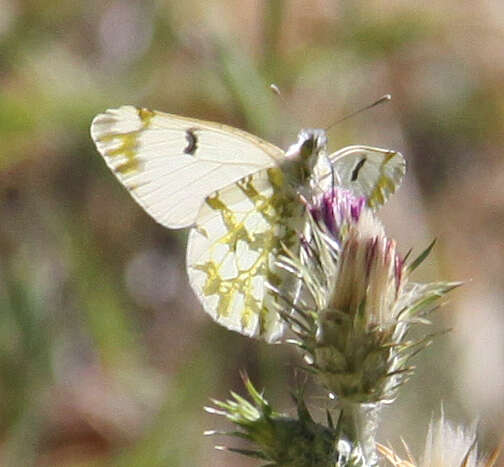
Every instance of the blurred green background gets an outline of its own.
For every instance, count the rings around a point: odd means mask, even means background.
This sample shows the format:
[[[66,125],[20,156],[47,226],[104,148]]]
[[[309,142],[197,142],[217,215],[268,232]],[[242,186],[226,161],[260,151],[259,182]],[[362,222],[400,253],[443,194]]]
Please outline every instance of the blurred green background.
[[[127,103],[227,123],[250,131],[286,148],[301,126],[320,127],[388,92],[393,95],[393,102],[339,124],[330,131],[330,150],[349,144],[368,144],[402,151],[410,166],[404,185],[381,212],[388,232],[397,239],[402,251],[421,251],[434,236],[439,239],[433,255],[417,274],[418,281],[445,279],[469,281],[434,318],[434,330],[453,328],[416,359],[417,373],[383,415],[378,440],[399,447],[401,435],[418,456],[431,416],[439,414],[442,401],[447,418],[467,424],[478,418],[481,446],[496,447],[504,427],[504,3],[500,0],[385,1],[275,0],[210,1],[68,0],[0,0],[0,466],[96,466],[251,466],[259,464],[212,448],[229,440],[202,436],[204,429],[232,427],[201,409],[212,397],[224,399],[230,389],[243,393],[238,372],[244,368],[280,409],[292,410],[286,391],[300,357],[286,348],[254,342],[216,326],[202,311],[188,284],[184,269],[185,233],[161,228],[137,206],[104,165],[89,137],[89,124],[95,113]],[[283,103],[267,89],[272,81],[283,90]],[[310,401],[316,416],[322,403],[315,397]]]

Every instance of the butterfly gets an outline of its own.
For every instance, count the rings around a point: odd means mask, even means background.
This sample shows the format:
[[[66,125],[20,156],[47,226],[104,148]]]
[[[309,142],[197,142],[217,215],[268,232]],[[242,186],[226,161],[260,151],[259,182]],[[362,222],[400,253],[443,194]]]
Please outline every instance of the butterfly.
[[[370,207],[375,208],[383,204],[399,185],[405,172],[405,160],[399,152],[364,146],[350,146],[328,155],[325,130],[301,130],[297,139],[286,151],[250,133],[222,124],[189,118],[127,105],[96,115],[91,126],[92,139],[108,166],[133,197],[157,222],[171,229],[190,228],[186,261],[189,282],[205,310],[215,321],[229,329],[270,342],[278,341],[284,333],[285,327],[277,311],[279,297],[267,285],[279,287],[286,282],[285,272],[277,266],[277,260],[284,247],[295,252],[299,246],[299,234],[303,229],[305,205],[301,200],[324,185],[335,183],[351,190],[358,196],[365,196]]]

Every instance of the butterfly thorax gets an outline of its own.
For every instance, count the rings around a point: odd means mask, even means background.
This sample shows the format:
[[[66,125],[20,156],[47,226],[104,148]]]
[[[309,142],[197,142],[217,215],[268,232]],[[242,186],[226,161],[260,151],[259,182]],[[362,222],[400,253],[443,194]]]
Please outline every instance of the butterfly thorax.
[[[289,185],[296,191],[301,193],[309,188],[313,188],[316,183],[316,167],[327,160],[327,136],[325,130],[321,129],[302,129],[298,134],[297,141],[288,148],[286,152],[286,158],[282,165],[282,170]]]

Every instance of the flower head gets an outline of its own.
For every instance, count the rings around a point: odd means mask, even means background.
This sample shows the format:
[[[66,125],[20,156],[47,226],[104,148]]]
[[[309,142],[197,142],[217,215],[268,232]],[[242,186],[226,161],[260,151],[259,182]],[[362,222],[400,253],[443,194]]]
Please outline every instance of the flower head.
[[[392,400],[399,385],[404,382],[411,369],[407,364],[409,358],[419,346],[429,341],[428,337],[419,342],[405,341],[405,334],[412,324],[427,321],[420,316],[432,309],[438,300],[458,283],[438,283],[419,285],[409,281],[409,274],[427,255],[432,245],[415,261],[408,263],[399,254],[394,240],[386,236],[383,226],[362,197],[356,197],[348,190],[333,186],[310,206],[311,219],[309,232],[305,236],[299,259],[288,251],[281,264],[300,278],[302,294],[298,302],[289,304],[296,312],[280,312],[299,339],[294,342],[302,348],[313,371],[328,391],[341,400],[363,403],[370,403]]]
[[[460,426],[456,426],[446,419],[443,413],[438,421],[430,423],[423,454],[420,462],[416,462],[406,446],[408,453],[408,460],[403,460],[390,448],[380,445],[378,447],[379,451],[390,464],[397,467],[490,467],[494,465],[500,453],[500,449],[495,449],[488,458],[478,454],[478,447],[476,441],[476,435],[474,427],[468,429]]]

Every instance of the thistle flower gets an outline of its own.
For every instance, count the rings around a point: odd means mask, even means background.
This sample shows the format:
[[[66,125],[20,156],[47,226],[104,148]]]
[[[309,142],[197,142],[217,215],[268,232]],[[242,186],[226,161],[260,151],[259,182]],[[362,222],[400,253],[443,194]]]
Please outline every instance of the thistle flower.
[[[305,235],[302,252],[299,258],[287,251],[279,265],[290,271],[300,279],[303,293],[296,303],[284,297],[294,312],[279,311],[297,337],[293,342],[303,349],[311,370],[327,390],[340,401],[365,404],[392,401],[400,384],[404,382],[413,369],[407,364],[410,357],[430,341],[430,335],[417,342],[406,340],[406,333],[412,324],[429,322],[423,317],[433,309],[444,294],[459,284],[442,282],[420,285],[409,281],[409,275],[428,255],[433,243],[412,263],[400,256],[394,240],[386,237],[383,227],[372,210],[365,205],[366,200],[338,187],[333,187],[310,205],[311,220],[309,232]]]
[[[443,412],[440,418],[437,422],[432,421],[430,424],[425,444],[424,452],[420,462],[417,463],[407,449],[409,460],[403,460],[390,448],[380,445],[378,448],[380,452],[391,465],[399,467],[492,467],[495,463],[500,452],[499,449],[495,449],[488,458],[478,454],[478,447],[476,441],[476,435],[474,427],[468,429],[454,425],[445,418]]]

